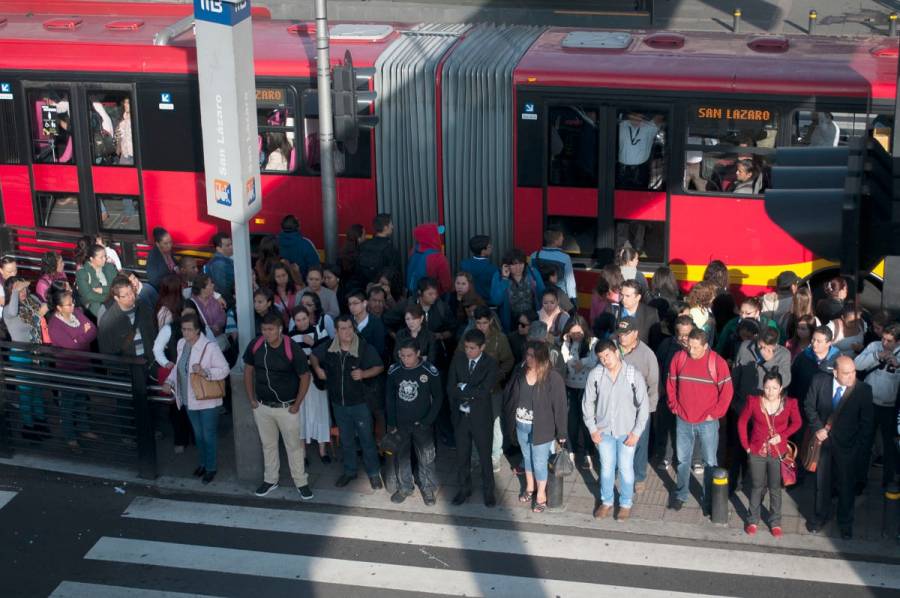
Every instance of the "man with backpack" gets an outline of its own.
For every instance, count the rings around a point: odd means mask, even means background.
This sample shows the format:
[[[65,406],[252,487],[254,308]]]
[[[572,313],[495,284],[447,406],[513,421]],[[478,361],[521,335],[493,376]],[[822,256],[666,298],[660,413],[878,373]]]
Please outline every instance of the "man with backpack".
[[[373,220],[373,225],[374,236],[360,245],[357,266],[357,271],[360,278],[357,282],[358,288],[365,289],[368,283],[377,283],[382,274],[390,271],[392,287],[400,288],[398,284],[401,267],[400,254],[393,245],[392,238],[394,228],[391,215],[386,213],[380,213]]]
[[[695,329],[689,333],[687,351],[676,354],[672,361],[668,375],[667,388],[667,401],[671,411],[676,417],[676,435],[677,471],[676,490],[669,503],[669,508],[679,512],[688,498],[691,473],[691,459],[695,442],[699,440],[704,469],[704,482],[702,487],[701,502],[705,512],[709,511],[709,490],[713,469],[717,464],[719,419],[725,416],[733,395],[731,376],[726,362],[708,347],[708,334],[701,329]]]
[[[564,233],[558,230],[549,229],[544,232],[544,246],[531,255],[531,265],[539,271],[552,267],[556,272],[557,279],[562,289],[573,303],[577,305],[577,289],[571,257],[563,251]]]
[[[413,229],[414,244],[407,267],[406,289],[411,295],[417,293],[419,280],[425,277],[429,277],[438,281],[439,285],[438,292],[442,295],[451,290],[451,276],[449,262],[445,255],[441,252],[441,235],[444,229],[433,223],[427,223],[418,226]]]
[[[618,348],[611,340],[605,339],[598,342],[594,349],[600,363],[588,374],[582,405],[584,421],[593,442],[598,450],[601,464],[600,481],[600,503],[593,512],[594,517],[600,519],[607,518],[614,509],[614,492],[617,469],[620,477],[619,494],[619,511],[616,518],[621,521],[629,518],[633,503],[634,487],[634,458],[636,446],[648,423],[649,413],[649,402],[645,378],[634,366],[623,361]]]
[[[244,383],[262,445],[265,469],[263,481],[255,493],[258,497],[266,496],[278,487],[280,463],[279,454],[279,435],[284,443],[294,484],[302,500],[313,499],[313,494],[308,485],[308,477],[304,467],[305,448],[300,436],[300,406],[306,395],[310,382],[306,356],[301,347],[283,334],[283,323],[280,315],[271,312],[263,318],[261,326],[262,335],[249,344],[242,357],[245,365]]]

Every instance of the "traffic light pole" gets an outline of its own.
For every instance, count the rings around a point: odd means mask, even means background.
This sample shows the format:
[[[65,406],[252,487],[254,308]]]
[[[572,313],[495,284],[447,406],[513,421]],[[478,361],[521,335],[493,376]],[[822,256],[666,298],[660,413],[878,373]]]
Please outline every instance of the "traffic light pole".
[[[331,85],[330,50],[326,0],[316,0],[317,77],[319,118],[320,167],[322,195],[323,227],[326,261],[336,261],[338,254],[338,232],[336,186],[334,166],[334,153],[335,141],[334,136]]]

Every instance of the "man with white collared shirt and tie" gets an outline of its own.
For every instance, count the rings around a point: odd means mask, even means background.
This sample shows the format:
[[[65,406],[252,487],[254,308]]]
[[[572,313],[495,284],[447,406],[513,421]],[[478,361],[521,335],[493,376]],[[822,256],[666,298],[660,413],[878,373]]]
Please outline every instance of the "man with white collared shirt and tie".
[[[816,533],[827,523],[832,511],[832,488],[836,486],[838,493],[837,519],[842,539],[852,539],[853,509],[857,473],[854,468],[859,451],[869,446],[866,438],[872,433],[873,419],[872,389],[865,383],[857,381],[855,364],[850,357],[842,356],[836,359],[833,374],[819,373],[814,377],[804,401],[804,409],[810,429],[822,443],[821,452],[815,476],[815,516],[807,523],[809,532]]]
[[[498,374],[498,363],[484,351],[485,335],[476,328],[466,332],[462,339],[464,351],[456,353],[449,369],[447,390],[457,449],[457,459],[459,490],[451,503],[455,505],[462,505],[471,494],[471,449],[473,441],[478,452],[482,475],[484,504],[490,508],[496,505],[492,462],[491,458],[493,435],[493,409],[491,396]]]

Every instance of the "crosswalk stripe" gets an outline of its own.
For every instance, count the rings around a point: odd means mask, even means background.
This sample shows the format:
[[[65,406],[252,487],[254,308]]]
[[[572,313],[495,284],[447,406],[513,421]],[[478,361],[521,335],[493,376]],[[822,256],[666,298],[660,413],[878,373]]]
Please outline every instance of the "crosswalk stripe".
[[[62,581],[48,598],[121,598],[125,596],[132,598],[216,598],[213,596],[143,589],[67,581]]]
[[[363,587],[458,596],[515,596],[519,598],[551,598],[557,596],[593,598],[597,596],[634,592],[635,588],[588,583],[462,571],[275,553],[111,537],[103,536],[86,555],[86,559],[197,570]],[[648,598],[688,598],[702,595],[640,588],[637,593]]]
[[[13,491],[0,491],[0,509],[6,506],[19,492]]]
[[[523,555],[539,558],[551,558],[696,571],[699,562],[705,572],[825,583],[900,589],[900,565],[792,555],[788,558],[781,554],[692,546],[659,544],[624,540],[493,529],[368,517],[213,504],[137,497],[122,516],[140,519],[322,536],[443,548]],[[650,553],[667,555],[665,559],[651,559]]]

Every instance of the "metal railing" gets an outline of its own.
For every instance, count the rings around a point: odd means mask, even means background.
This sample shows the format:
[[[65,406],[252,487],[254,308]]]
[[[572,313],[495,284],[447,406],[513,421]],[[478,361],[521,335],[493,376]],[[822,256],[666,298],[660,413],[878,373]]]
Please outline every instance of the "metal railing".
[[[146,365],[143,359],[59,349],[50,346],[0,341],[0,454],[10,455],[15,451],[59,454],[103,462],[136,465],[140,477],[151,479],[157,476],[156,443],[150,401],[172,402],[171,398],[160,396],[158,387],[148,386]]]

